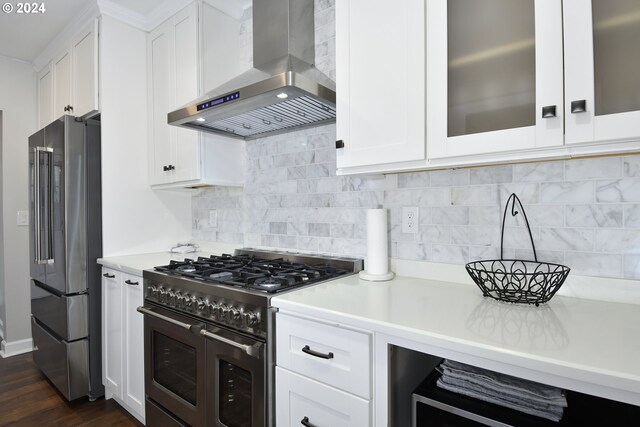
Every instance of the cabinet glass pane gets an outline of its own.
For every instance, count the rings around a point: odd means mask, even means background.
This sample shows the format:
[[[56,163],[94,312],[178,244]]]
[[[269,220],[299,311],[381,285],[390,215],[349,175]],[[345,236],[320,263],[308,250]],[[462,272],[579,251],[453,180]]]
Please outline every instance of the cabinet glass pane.
[[[595,87],[595,115],[603,115],[640,110],[640,80],[638,72],[640,68],[640,0],[592,0],[593,18],[594,67]]]
[[[535,125],[535,23],[534,0],[448,0],[448,136],[455,136]]]

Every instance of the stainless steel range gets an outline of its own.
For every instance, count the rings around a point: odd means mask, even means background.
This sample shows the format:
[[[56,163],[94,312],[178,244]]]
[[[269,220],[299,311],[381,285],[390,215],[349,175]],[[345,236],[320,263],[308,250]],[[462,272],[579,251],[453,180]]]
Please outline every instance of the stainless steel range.
[[[207,258],[187,259],[143,272],[145,304],[137,310],[145,315],[145,357],[146,417],[148,425],[179,425],[236,427],[272,425],[273,414],[274,354],[275,345],[274,310],[270,308],[270,300],[273,295],[358,272],[364,267],[361,259],[335,258],[277,252],[267,252],[243,248],[231,255],[211,256]]]

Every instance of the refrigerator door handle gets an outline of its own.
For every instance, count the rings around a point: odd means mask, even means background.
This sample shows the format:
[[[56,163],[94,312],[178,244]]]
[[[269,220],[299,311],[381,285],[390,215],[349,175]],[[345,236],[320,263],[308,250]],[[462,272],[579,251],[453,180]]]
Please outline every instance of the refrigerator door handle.
[[[34,147],[34,154],[34,218],[35,258],[35,264],[48,264],[54,262],[51,257],[53,237],[51,215],[52,215],[53,193],[51,186],[52,182],[51,176],[52,172],[52,165],[53,149],[48,147]],[[47,191],[45,195],[46,227],[46,258],[43,254],[42,241],[42,236],[41,199],[41,176],[40,171],[41,163],[41,159],[46,162],[45,187]],[[43,158],[43,153],[49,158]]]
[[[40,147],[33,147],[34,157],[34,183],[33,187],[34,195],[33,193],[34,207],[34,224],[32,225],[34,232],[34,254],[35,258],[34,261],[37,264],[41,264],[41,246],[40,225],[41,225],[40,208]]]

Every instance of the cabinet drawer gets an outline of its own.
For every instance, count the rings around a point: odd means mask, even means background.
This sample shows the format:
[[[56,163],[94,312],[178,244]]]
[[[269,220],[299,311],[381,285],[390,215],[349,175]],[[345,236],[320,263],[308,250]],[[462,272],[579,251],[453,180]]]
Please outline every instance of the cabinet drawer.
[[[304,425],[303,419],[310,425],[321,427],[362,427],[370,425],[370,402],[307,378],[301,376],[284,369],[276,367],[276,426],[297,426]]]
[[[277,365],[346,391],[350,392],[368,400],[371,395],[370,379],[371,373],[371,335],[317,322],[278,313],[276,321],[276,337]]]

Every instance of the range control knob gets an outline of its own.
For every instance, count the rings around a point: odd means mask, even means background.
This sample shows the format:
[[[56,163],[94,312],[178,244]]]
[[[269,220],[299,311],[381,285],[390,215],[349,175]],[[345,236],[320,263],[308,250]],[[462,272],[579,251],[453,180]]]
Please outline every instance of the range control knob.
[[[147,295],[152,297],[156,297],[158,293],[158,288],[155,286],[152,285],[147,288]]]
[[[250,326],[253,325],[257,324],[259,320],[259,316],[258,313],[254,312],[245,312],[243,314],[246,324]]]
[[[194,296],[194,300],[198,311],[203,311],[207,306],[208,305],[206,301],[201,299],[202,298],[195,298]]]
[[[183,305],[184,301],[184,298],[181,292],[180,291],[176,291],[178,292],[175,292],[175,298],[174,305],[179,307],[179,306]]]
[[[213,303],[210,303],[208,304],[209,316],[215,318],[218,316],[218,312],[219,306],[215,300]]]
[[[219,318],[224,319],[226,318],[230,310],[230,309],[227,305],[223,304],[221,305],[220,306],[220,313]]]
[[[183,298],[183,306],[188,309],[192,309],[193,305],[193,300],[192,298],[189,294],[185,294]]]
[[[240,320],[241,317],[241,313],[239,309],[235,307],[231,307],[230,310],[230,320],[234,320],[235,321]]]

